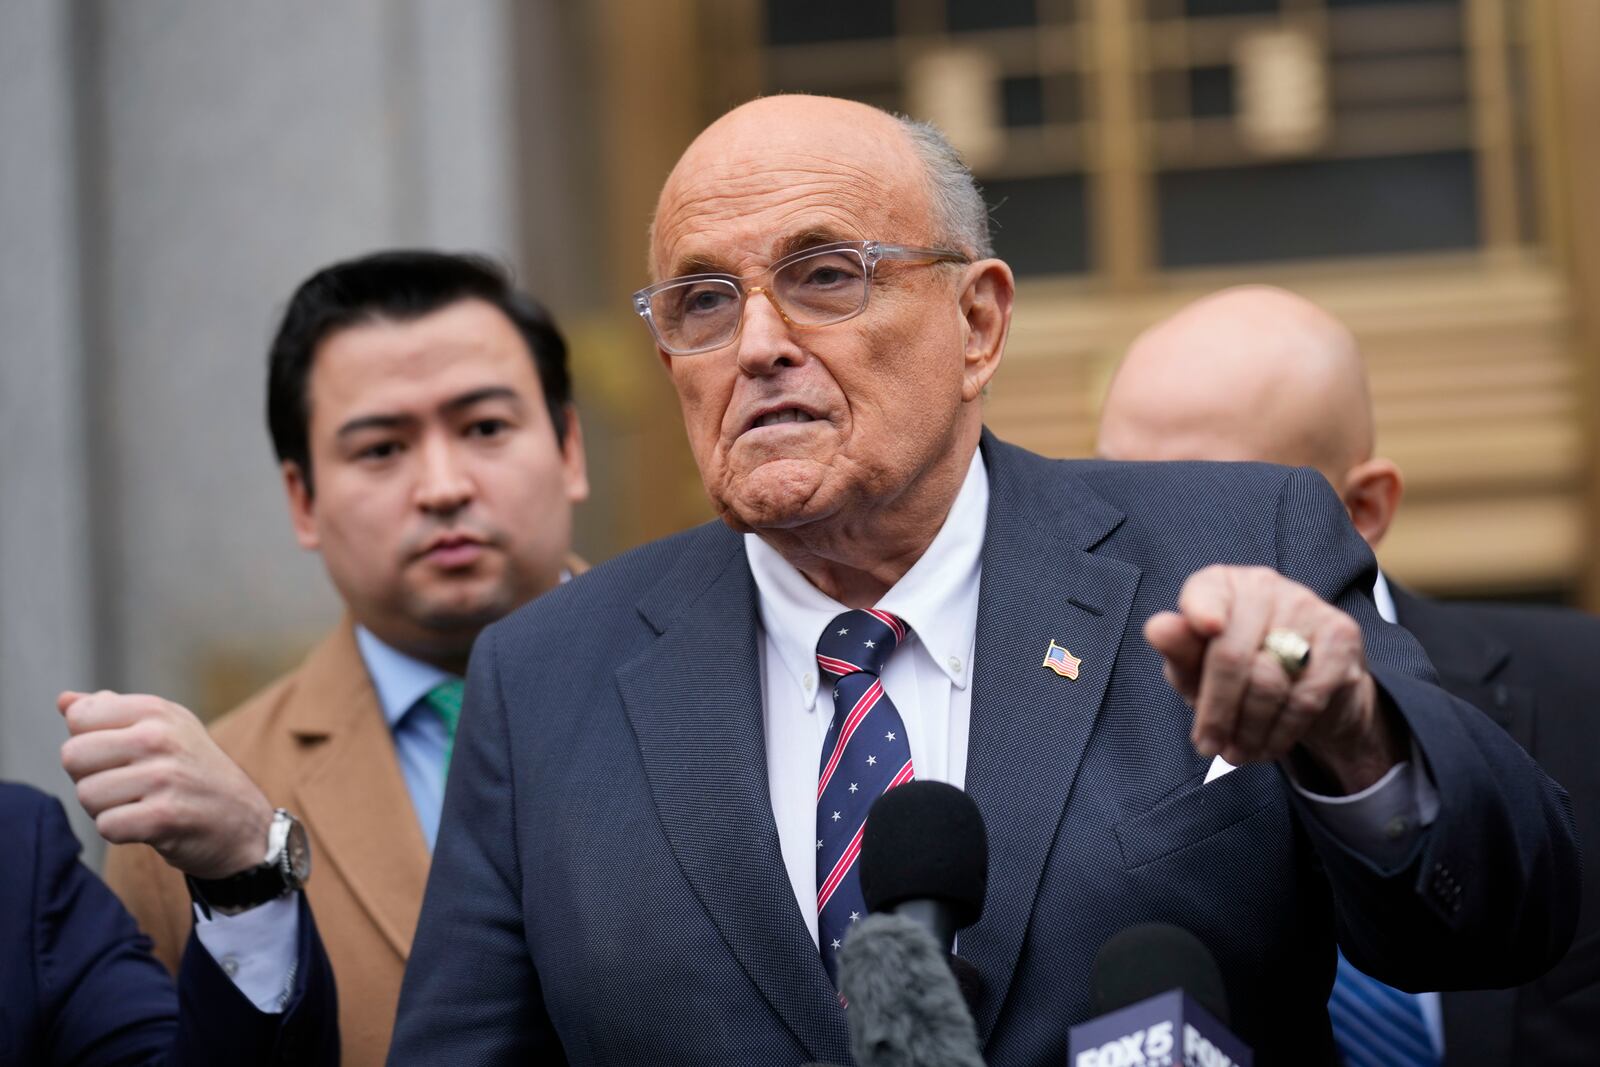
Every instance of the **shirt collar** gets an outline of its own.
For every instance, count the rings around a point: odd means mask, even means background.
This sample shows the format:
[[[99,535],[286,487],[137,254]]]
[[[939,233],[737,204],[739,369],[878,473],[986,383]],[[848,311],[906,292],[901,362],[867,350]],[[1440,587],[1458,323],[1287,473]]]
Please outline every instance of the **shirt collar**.
[[[875,606],[903,618],[934,666],[958,689],[965,689],[971,676],[982,554],[989,499],[989,484],[981,453],[975,451],[963,484],[941,528],[921,557]],[[807,711],[813,709],[818,689],[815,649],[823,630],[846,607],[813,586],[803,575],[757,535],[748,533],[744,538],[747,559],[756,584],[762,623],[784,666],[802,692]]]
[[[1383,572],[1379,569],[1373,591],[1373,597],[1380,617],[1390,623],[1398,623],[1397,609],[1392,594]]]
[[[356,625],[355,634],[359,650],[373,684],[387,724],[392,731],[412,707],[437,685],[454,677],[450,673],[415,659],[384,643],[363,626]]]

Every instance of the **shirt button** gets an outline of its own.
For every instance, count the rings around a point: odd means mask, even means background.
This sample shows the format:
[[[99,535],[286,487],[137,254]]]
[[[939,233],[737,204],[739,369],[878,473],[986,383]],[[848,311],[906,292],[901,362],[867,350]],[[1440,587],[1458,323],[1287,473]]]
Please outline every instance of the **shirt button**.
[[[815,688],[816,682],[814,675],[808,673],[804,675],[802,680],[803,686],[808,692]]]
[[[1384,827],[1385,836],[1392,841],[1397,840],[1404,836],[1410,829],[1410,821],[1403,816],[1397,816],[1390,819]]]
[[[962,660],[958,657],[950,656],[947,661],[949,668],[954,672],[959,674],[962,670]]]
[[[233,955],[229,954],[222,957],[220,961],[220,965],[225,974],[231,979],[237,975],[239,968],[239,962]]]

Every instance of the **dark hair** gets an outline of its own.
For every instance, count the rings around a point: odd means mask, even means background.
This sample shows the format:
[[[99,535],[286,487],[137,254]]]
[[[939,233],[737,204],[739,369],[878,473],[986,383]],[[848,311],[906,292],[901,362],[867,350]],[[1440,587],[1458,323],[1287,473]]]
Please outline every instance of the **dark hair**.
[[[267,421],[278,459],[296,463],[309,488],[311,484],[308,383],[316,348],[334,332],[362,323],[384,320],[407,322],[466,299],[482,300],[503,312],[522,336],[533,359],[558,441],[564,443],[567,410],[572,401],[565,343],[547,309],[514,287],[506,269],[486,257],[421,250],[395,250],[376,253],[324,267],[301,284],[292,295],[269,351]]]

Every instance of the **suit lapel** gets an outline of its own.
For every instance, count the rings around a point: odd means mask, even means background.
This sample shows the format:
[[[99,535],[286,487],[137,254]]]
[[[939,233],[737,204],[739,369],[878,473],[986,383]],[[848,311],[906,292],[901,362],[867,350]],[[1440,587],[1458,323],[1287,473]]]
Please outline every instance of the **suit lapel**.
[[[985,435],[984,448],[992,485],[983,558],[965,787],[983,813],[989,837],[990,867],[984,911],[978,923],[960,934],[960,951],[984,974],[986,992],[976,1018],[981,1036],[987,1041],[1007,992],[1033,910],[1045,862],[1051,850],[1124,635],[1141,572],[1126,562],[1092,555],[1089,551],[1122,522],[1122,515],[1060,465],[1022,453]],[[1052,639],[1082,661],[1077,679],[1071,681],[1042,666]]]
[[[312,750],[295,787],[296,804],[313,840],[313,864],[333,868],[322,875],[340,877],[402,960],[408,956],[427,876],[429,857],[394,751],[394,745],[348,621],[310,655],[303,670],[285,720],[298,745]],[[317,893],[314,873],[310,891]]]
[[[640,611],[660,635],[652,645],[619,669],[616,679],[636,737],[660,822],[681,868],[727,946],[770,1005],[814,1058],[844,1062],[849,1059],[846,1020],[801,917],[782,858],[768,786],[758,670],[756,592],[738,536],[713,528],[689,551],[640,604]]]

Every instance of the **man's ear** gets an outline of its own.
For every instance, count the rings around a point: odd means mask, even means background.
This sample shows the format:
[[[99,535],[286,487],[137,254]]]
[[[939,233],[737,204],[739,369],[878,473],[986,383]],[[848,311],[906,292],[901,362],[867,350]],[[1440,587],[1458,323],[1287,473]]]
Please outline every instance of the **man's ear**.
[[[569,501],[577,503],[588,499],[590,491],[586,468],[586,459],[580,422],[575,406],[568,404],[563,413],[565,424],[561,446],[566,490]]]
[[[1377,457],[1356,465],[1346,472],[1340,494],[1354,526],[1371,547],[1376,549],[1396,516],[1403,494],[1403,478],[1397,465],[1385,458]]]
[[[1015,294],[1015,283],[1010,267],[1001,260],[990,258],[970,265],[966,268],[960,298],[965,338],[964,355],[963,400],[970,401],[978,399],[998,368],[1008,334]]]
[[[285,460],[279,466],[285,490],[292,524],[297,541],[302,548],[313,551],[319,549],[320,543],[314,518],[315,498],[311,484],[298,463],[292,460]]]

